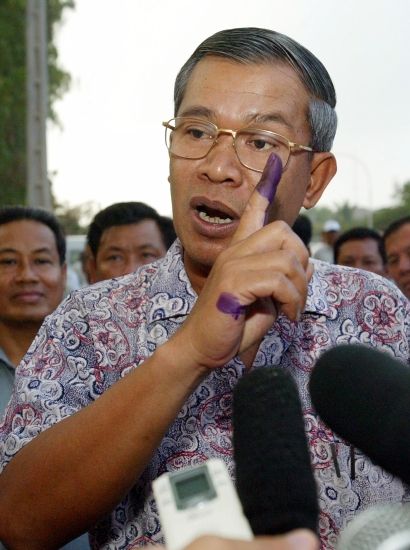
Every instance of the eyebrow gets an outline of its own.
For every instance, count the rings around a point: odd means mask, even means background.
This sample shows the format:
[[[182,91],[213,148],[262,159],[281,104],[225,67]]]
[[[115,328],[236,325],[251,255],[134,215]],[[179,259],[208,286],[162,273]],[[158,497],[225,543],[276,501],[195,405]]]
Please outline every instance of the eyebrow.
[[[103,250],[105,251],[103,252],[121,251],[125,250],[123,249],[125,248],[117,245],[111,245],[105,248],[103,247],[105,246],[100,246],[100,249]]]
[[[394,250],[391,252],[386,254],[388,258],[393,256],[394,257],[400,256],[402,254],[410,254],[410,246],[406,246],[403,248],[398,250]]]
[[[112,245],[104,249],[103,248],[104,253],[113,252],[122,252],[129,249],[128,247],[121,247],[116,245]],[[136,247],[139,249],[137,250],[148,248],[152,248],[156,250],[157,250],[157,246],[151,243],[144,243]]]
[[[4,248],[0,248],[0,254],[4,254],[9,253],[19,254],[21,252],[20,251],[11,247],[6,247]],[[51,255],[53,254],[52,249],[51,251],[48,247],[44,247],[42,248],[36,249],[30,252],[33,253],[47,253]]]
[[[178,117],[194,117],[199,116],[197,117],[215,118],[215,112],[205,107],[201,106],[197,105],[199,106],[193,106],[186,109],[179,114],[178,113]]]
[[[273,112],[249,114],[245,116],[245,124],[247,125],[251,123],[264,124],[271,122],[276,122],[290,129],[293,129],[293,127],[280,112]],[[217,117],[215,111],[199,105],[190,107],[180,113],[178,116],[183,117],[202,117],[215,120]]]
[[[253,122],[257,124],[263,124],[271,122],[276,122],[281,124],[285,126],[290,129],[293,129],[293,127],[285,118],[280,112],[270,112],[266,113],[258,114],[254,115],[250,115],[248,118],[249,122]]]

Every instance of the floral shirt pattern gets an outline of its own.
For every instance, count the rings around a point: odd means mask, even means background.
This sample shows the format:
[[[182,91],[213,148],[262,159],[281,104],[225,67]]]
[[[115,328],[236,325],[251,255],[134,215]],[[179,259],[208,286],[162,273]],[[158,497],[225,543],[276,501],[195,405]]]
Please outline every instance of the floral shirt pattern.
[[[4,467],[21,448],[43,430],[86,406],[132,369],[136,368],[176,331],[192,309],[196,298],[183,266],[181,244],[177,241],[162,260],[141,268],[135,273],[76,291],[61,304],[54,314],[47,318],[22,363],[17,367],[15,390],[0,430],[0,470]],[[310,371],[321,353],[335,344],[360,343],[372,345],[408,362],[409,353],[410,315],[408,300],[388,280],[365,272],[313,260],[316,269],[310,282],[306,308],[299,322],[293,322],[281,315],[262,340],[253,368],[274,364],[290,371],[297,383],[302,403],[312,462],[316,477],[321,511],[320,528],[322,548],[333,549],[339,532],[358,511],[377,502],[406,500],[407,490],[402,482],[384,471],[355,449],[355,476],[351,476],[351,450],[319,420],[312,407],[307,388]],[[203,381],[188,399],[138,482],[111,514],[97,524],[91,532],[93,548],[116,550],[131,549],[162,540],[159,520],[151,489],[151,481],[164,472],[201,462],[212,456],[224,459],[232,473],[231,412],[233,387],[245,371],[239,358],[235,358]],[[338,473],[331,452],[331,445],[337,454]]]

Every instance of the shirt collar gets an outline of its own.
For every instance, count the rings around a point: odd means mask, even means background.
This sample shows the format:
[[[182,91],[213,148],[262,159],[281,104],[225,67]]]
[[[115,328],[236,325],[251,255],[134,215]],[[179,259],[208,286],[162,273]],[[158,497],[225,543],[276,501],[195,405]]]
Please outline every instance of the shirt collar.
[[[15,371],[15,367],[14,366],[11,362],[2,348],[0,346],[0,363],[2,363],[7,367],[14,372]]]
[[[332,264],[311,258],[310,261],[314,267],[314,271],[308,286],[308,293],[304,313],[308,313],[330,317],[332,316],[331,308],[327,299],[327,295],[329,284],[329,279],[331,275],[335,270],[335,266]]]
[[[183,264],[183,250],[180,241],[176,240],[169,250],[164,258],[157,263],[157,271],[153,278],[152,283],[148,292],[150,301],[147,312],[147,318],[148,324],[162,320],[187,316],[194,306],[197,296],[189,280]]]

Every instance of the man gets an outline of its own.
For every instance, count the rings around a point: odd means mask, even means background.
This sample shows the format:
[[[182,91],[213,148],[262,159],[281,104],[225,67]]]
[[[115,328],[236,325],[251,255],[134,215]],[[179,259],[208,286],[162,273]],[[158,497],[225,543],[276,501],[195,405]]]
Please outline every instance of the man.
[[[45,317],[53,311],[62,300],[66,281],[65,240],[63,233],[56,219],[45,210],[17,206],[0,208],[0,417],[9,400],[13,388],[15,369],[22,359],[37,333]]]
[[[18,206],[0,208],[0,417],[2,416],[12,392],[16,369],[35,337],[45,317],[53,312],[63,298],[66,280],[66,265],[65,261],[66,245],[64,234],[56,218],[48,212],[42,209]],[[84,549],[89,548],[86,535],[65,546],[66,550]]]
[[[406,216],[390,224],[386,230],[383,237],[387,260],[387,268],[388,274],[395,282],[408,299],[410,299],[410,216]]]
[[[340,233],[340,224],[335,220],[329,220],[325,222],[321,235],[322,245],[313,255],[314,258],[331,263],[333,263],[334,259],[333,254],[333,246],[338,237]]]
[[[87,237],[87,241],[92,254],[88,264],[89,282],[93,283],[131,273],[141,266],[152,262],[164,256],[166,252],[176,237],[173,227],[172,220],[161,216],[151,207],[141,202],[114,203],[98,213],[90,224]]]
[[[386,258],[382,236],[375,230],[364,227],[355,227],[341,234],[334,244],[334,260],[336,264],[362,269],[384,276],[386,275]]]
[[[320,262],[310,263],[306,247],[290,228],[302,207],[313,208],[336,171],[336,162],[330,151],[336,127],[335,92],[326,68],[307,50],[285,35],[262,29],[246,28],[221,31],[203,42],[179,72],[175,87],[175,119],[165,123],[170,157],[170,180],[174,223],[179,238],[163,259],[141,268],[132,276],[111,280],[76,292],[43,327],[37,345],[23,363],[25,377],[9,408],[6,422],[0,430],[0,456],[5,467],[0,477],[0,516],[5,518],[0,534],[18,548],[35,539],[36,548],[54,547],[82,529],[90,528],[95,548],[131,548],[162,540],[157,510],[151,493],[151,481],[163,472],[219,456],[231,464],[231,390],[248,369],[277,364],[292,373],[300,391],[322,512],[320,530],[322,547],[333,548],[338,532],[361,508],[381,500],[401,500],[405,491],[401,482],[376,470],[361,454],[352,480],[351,449],[320,422],[313,410],[307,390],[310,370],[320,354],[336,343],[364,340],[399,357],[408,358],[409,305],[388,280]],[[281,162],[283,170],[276,196],[272,178]],[[27,420],[22,420],[22,395]]]

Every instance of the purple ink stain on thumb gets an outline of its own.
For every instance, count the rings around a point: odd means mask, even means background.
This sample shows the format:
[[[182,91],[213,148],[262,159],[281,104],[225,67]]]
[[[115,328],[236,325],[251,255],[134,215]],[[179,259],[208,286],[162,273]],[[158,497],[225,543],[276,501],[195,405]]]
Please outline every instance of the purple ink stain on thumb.
[[[271,153],[266,164],[260,180],[257,185],[257,189],[259,193],[269,201],[269,203],[273,202],[282,173],[282,162],[280,158],[275,154]]]
[[[229,314],[236,320],[242,315],[246,313],[246,306],[241,305],[237,298],[233,294],[222,292],[219,297],[216,305],[217,309],[223,313]]]

